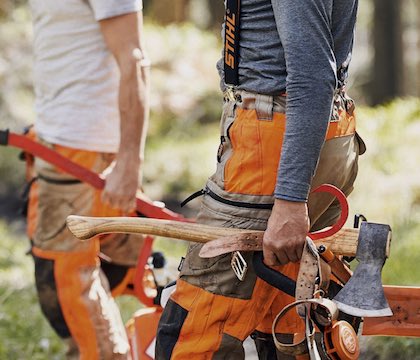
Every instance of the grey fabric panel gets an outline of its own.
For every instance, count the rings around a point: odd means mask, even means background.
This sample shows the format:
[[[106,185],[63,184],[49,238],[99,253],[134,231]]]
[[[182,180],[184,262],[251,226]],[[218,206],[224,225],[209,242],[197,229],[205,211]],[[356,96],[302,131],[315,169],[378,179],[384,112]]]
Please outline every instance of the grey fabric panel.
[[[233,359],[237,360],[244,359],[245,355],[244,350],[242,345],[242,341],[234,337],[224,333],[222,339],[219,350],[213,355],[213,360],[229,360]]]
[[[166,305],[158,326],[155,358],[157,360],[169,360],[180,335],[181,329],[188,314],[188,311],[183,308],[171,299],[170,298]]]
[[[347,197],[352,191],[358,170],[359,143],[355,135],[350,135],[344,137],[334,138],[326,141],[322,150],[318,167],[315,174],[312,184],[312,189],[324,184],[331,184],[336,186],[343,191]],[[311,220],[311,231],[319,230],[327,226],[331,226],[336,221],[340,214],[340,208],[338,202],[329,194],[316,193],[309,196],[308,203],[309,216]]]
[[[68,338],[71,336],[70,331],[65,321],[59,300],[54,275],[54,260],[44,259],[33,255],[35,268],[35,281],[40,305],[43,313],[57,334],[62,338]]]

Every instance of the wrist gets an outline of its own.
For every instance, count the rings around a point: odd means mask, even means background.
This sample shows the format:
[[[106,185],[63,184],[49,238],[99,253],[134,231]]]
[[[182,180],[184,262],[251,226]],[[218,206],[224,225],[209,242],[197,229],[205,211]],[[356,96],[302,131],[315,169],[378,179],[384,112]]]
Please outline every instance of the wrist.
[[[306,214],[307,212],[307,202],[305,201],[294,201],[282,199],[278,199],[276,198],[274,202],[274,204],[272,212],[277,213],[281,213],[285,214],[289,213],[300,214],[298,213]]]

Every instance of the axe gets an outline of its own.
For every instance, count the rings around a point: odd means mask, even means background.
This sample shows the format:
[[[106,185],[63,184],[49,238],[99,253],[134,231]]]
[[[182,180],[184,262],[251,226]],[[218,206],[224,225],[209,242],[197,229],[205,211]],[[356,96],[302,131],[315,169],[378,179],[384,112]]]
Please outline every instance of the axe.
[[[335,255],[356,256],[360,263],[354,274],[344,287],[334,299],[341,311],[360,317],[375,317],[392,315],[384,295],[381,279],[381,270],[390,249],[390,229],[388,225],[375,224],[364,222],[360,229],[349,229],[343,228],[331,236],[314,241],[316,245],[328,247]],[[258,251],[262,250],[263,231],[254,231],[230,228],[224,228],[191,223],[181,223],[177,221],[126,217],[108,218],[99,218],[76,216],[72,215],[67,218],[67,224],[71,232],[78,238],[84,240],[103,233],[122,232],[148,234],[204,243],[200,256],[211,257],[235,251]]]
[[[205,243],[199,256],[211,257],[235,251],[261,251],[263,232],[238,229],[216,227],[191,223],[182,223],[176,221],[142,218],[125,217],[107,218],[84,217],[72,215],[67,218],[68,227],[77,238],[84,240],[104,233],[123,232],[147,234],[176,239]],[[420,310],[420,288],[412,287],[384,286],[386,297],[392,308],[394,316],[366,318],[364,322],[363,335],[411,336],[420,337],[420,328],[418,317]],[[342,228],[333,236],[314,241],[318,248],[322,245],[332,250],[337,255],[356,256],[360,229]],[[384,252],[389,256],[389,241]]]

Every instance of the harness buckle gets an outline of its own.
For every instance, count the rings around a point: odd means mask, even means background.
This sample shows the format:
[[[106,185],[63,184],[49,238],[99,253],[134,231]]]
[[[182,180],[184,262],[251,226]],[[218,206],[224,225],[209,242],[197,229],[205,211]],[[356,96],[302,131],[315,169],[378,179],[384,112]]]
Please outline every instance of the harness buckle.
[[[236,101],[235,91],[234,87],[227,85],[227,86],[223,94],[224,98],[225,101],[229,101],[234,102]]]
[[[248,268],[248,265],[241,253],[239,251],[235,251],[232,255],[231,264],[231,266],[235,274],[240,281],[243,281],[247,272]]]

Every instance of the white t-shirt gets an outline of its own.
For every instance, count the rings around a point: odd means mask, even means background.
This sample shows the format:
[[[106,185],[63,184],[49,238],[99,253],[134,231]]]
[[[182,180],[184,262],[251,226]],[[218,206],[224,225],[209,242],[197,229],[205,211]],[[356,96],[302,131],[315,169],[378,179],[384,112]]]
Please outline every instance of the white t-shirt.
[[[118,103],[119,71],[115,60],[105,44],[98,21],[115,16],[140,11],[142,7],[142,0],[30,0],[33,18],[34,36],[34,79],[36,99],[36,115],[35,130],[40,137],[49,142],[80,149],[103,152],[117,152],[119,145],[119,114]]]

